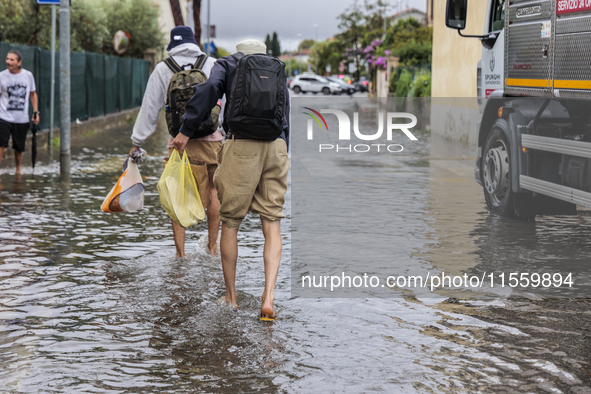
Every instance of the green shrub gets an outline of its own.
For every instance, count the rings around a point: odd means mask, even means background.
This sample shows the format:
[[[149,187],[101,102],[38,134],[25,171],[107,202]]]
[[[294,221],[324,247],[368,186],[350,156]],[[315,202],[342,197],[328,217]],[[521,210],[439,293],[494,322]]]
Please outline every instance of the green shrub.
[[[413,75],[408,69],[404,69],[400,74],[397,82],[396,80],[395,97],[407,97],[411,89],[413,81]]]
[[[412,83],[411,88],[409,93],[410,97],[431,97],[431,72],[427,70],[422,70],[421,72],[416,74]]]

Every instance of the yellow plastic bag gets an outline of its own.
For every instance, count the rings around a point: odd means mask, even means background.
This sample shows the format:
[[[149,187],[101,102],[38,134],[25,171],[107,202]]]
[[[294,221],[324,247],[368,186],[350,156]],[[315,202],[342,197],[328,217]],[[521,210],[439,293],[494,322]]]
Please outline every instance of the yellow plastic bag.
[[[157,185],[161,204],[171,218],[185,228],[195,224],[201,221],[205,218],[205,212],[203,206],[187,155],[186,150],[181,159],[177,150],[174,150]]]

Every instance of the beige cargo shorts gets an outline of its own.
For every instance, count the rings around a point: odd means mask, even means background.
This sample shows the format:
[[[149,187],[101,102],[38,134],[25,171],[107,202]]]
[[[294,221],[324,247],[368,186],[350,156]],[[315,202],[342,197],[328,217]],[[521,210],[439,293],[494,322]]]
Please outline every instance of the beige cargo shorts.
[[[204,208],[208,208],[211,203],[211,197],[209,187],[209,180],[212,179],[217,168],[217,155],[222,147],[222,141],[206,141],[195,139],[191,139],[187,144],[186,149],[193,174],[197,183],[198,189]],[[168,152],[170,157],[174,149],[169,147]],[[164,158],[165,165],[169,158]]]
[[[279,137],[276,141],[260,141],[245,139],[227,139],[218,156],[218,168],[214,177],[214,182],[221,205],[220,212],[221,221],[231,228],[238,228],[243,219],[249,211],[257,213],[263,218],[269,221],[277,221],[284,218],[283,209],[287,187],[287,177],[289,166],[286,142]]]

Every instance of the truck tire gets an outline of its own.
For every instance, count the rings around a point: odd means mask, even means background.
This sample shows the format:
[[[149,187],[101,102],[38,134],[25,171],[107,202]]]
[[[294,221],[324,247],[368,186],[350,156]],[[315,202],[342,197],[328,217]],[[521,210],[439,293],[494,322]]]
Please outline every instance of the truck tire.
[[[504,217],[516,217],[514,205],[515,194],[512,190],[511,185],[511,170],[510,148],[509,143],[501,128],[505,125],[499,124],[499,119],[494,125],[487,138],[483,152],[482,166],[481,170],[482,182],[486,203],[490,213],[496,215]]]

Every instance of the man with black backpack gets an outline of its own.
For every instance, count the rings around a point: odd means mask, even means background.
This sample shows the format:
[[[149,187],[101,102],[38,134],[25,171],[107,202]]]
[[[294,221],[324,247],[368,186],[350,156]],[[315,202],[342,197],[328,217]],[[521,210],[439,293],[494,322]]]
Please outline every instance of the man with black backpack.
[[[226,103],[223,119],[223,127],[227,134],[224,146],[218,155],[218,167],[214,179],[221,203],[220,214],[222,229],[220,244],[226,291],[225,301],[237,307],[235,277],[238,252],[237,235],[240,224],[249,211],[260,215],[265,243],[263,254],[265,277],[265,288],[262,295],[261,320],[272,320],[276,317],[273,306],[275,282],[277,278],[282,248],[280,221],[283,217],[284,196],[287,190],[287,175],[289,167],[287,148],[289,137],[289,99],[284,64],[276,58],[266,55],[266,47],[261,41],[247,40],[236,45],[237,53],[217,60],[207,81],[197,86],[193,98],[188,102],[180,131],[173,143],[178,150],[184,149],[189,139],[208,115],[219,98],[226,94]]]
[[[130,158],[154,132],[159,120],[162,108],[166,107],[166,116],[167,126],[171,135],[168,141],[169,157],[173,150],[173,138],[178,134],[187,101],[194,95],[194,86],[206,81],[216,60],[209,57],[201,51],[190,28],[186,26],[177,26],[171,30],[170,42],[167,48],[170,57],[157,64],[149,79],[141,107],[134,125],[132,137],[133,147],[129,154]],[[211,254],[216,256],[217,240],[220,222],[219,217],[219,202],[213,182],[213,176],[217,168],[216,157],[222,146],[223,137],[217,126],[221,103],[216,102],[207,117],[201,123],[186,148],[191,165],[207,215],[208,227],[208,247]],[[172,225],[175,244],[178,257],[184,257],[185,229],[173,220]]]

